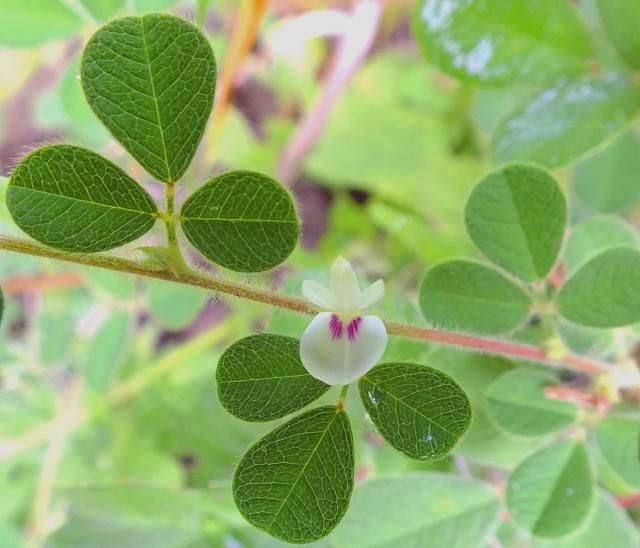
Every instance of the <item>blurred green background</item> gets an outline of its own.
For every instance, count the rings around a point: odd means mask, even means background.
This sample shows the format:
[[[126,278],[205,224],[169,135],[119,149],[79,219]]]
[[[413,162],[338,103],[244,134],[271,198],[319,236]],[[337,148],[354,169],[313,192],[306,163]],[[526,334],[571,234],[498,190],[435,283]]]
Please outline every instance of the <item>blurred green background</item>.
[[[302,243],[286,265],[271,274],[231,277],[298,295],[302,279],[322,277],[337,254],[347,256],[365,276],[387,281],[386,317],[410,323],[422,322],[414,298],[423,269],[451,257],[477,254],[464,229],[464,205],[471,189],[494,165],[490,142],[503,119],[542,86],[528,81],[500,87],[463,82],[441,72],[420,54],[411,30],[412,1],[358,2],[354,1],[274,0],[267,3],[255,44],[236,64],[225,64],[229,45],[247,2],[216,0],[0,0],[0,176],[7,176],[19,157],[40,143],[67,142],[95,149],[122,166],[158,197],[160,189],[109,136],[86,105],[78,79],[78,61],[83,44],[102,22],[116,15],[167,11],[201,23],[216,53],[220,75],[232,88],[228,109],[218,103],[196,160],[184,179],[183,198],[202,181],[228,168],[252,169],[280,177],[293,191],[303,223]],[[230,482],[233,467],[248,445],[273,425],[246,424],[226,414],[216,399],[214,377],[216,362],[227,344],[258,330],[299,336],[308,320],[244,301],[218,298],[200,290],[6,253],[0,262],[0,282],[7,296],[0,348],[0,546],[105,547],[263,547],[283,545],[247,525],[231,503]],[[393,339],[386,352],[388,359],[421,360],[451,373],[468,391],[474,405],[474,425],[451,457],[432,466],[413,462],[386,446],[367,421],[355,390],[348,397],[356,438],[356,493],[346,520],[320,546],[426,546],[407,535],[407,523],[426,533],[435,548],[558,546],[625,548],[639,545],[633,512],[625,513],[604,490],[587,530],[568,541],[538,543],[516,529],[500,507],[499,496],[508,470],[546,441],[510,437],[493,425],[483,409],[482,389],[514,364],[506,360]],[[640,137],[635,126],[622,125],[587,156],[553,167],[569,198],[572,224],[600,214],[621,214],[634,227],[640,217]],[[607,41],[591,1],[575,3],[605,66],[621,65]],[[19,233],[0,199],[0,234]],[[156,244],[164,238],[159,227],[145,239]],[[135,258],[138,242],[117,252]],[[193,251],[191,259],[206,268]]]

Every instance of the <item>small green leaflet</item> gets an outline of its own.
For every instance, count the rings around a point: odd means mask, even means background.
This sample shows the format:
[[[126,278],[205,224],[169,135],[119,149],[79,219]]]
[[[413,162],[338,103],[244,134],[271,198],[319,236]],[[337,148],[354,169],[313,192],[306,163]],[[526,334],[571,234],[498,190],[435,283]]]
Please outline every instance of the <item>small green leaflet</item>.
[[[88,103],[98,117],[120,143],[153,177],[165,182],[178,181],[189,166],[202,137],[212,108],[216,75],[216,64],[209,42],[196,27],[181,19],[170,15],[152,14],[139,17],[127,17],[114,20],[96,32],[85,48],[81,64],[81,81]]]
[[[629,66],[635,69],[640,69],[640,36],[637,29],[640,28],[640,3],[627,0],[597,0],[597,4],[604,27],[612,42]]]
[[[640,252],[627,246],[606,250],[586,263],[563,285],[556,299],[558,310],[564,317],[578,324],[592,327],[609,328],[626,326],[640,321]]]
[[[555,538],[565,536],[579,528],[586,520],[591,512],[594,502],[594,478],[585,448],[580,442],[570,439],[552,444],[533,454],[516,467],[508,480],[506,494],[507,507],[516,523],[537,537],[544,538]]]
[[[593,55],[588,33],[575,8],[569,2],[554,0],[484,0],[480,1],[458,0],[419,0],[413,19],[414,33],[427,59],[444,71],[465,81],[496,85],[530,83],[535,84],[552,81],[561,76],[583,72],[588,69],[588,61]]]
[[[577,207],[584,206],[591,212],[598,213],[610,213],[626,211],[634,207],[640,199],[640,187],[637,180],[637,175],[640,171],[640,135],[633,131],[627,131],[606,146],[587,156],[575,165],[571,184]]]
[[[353,437],[347,414],[331,406],[313,409],[280,426],[253,445],[244,456],[236,469],[233,480],[233,496],[240,512],[252,525],[285,542],[296,543],[312,542],[325,536],[335,528],[346,512],[353,488],[354,474]]]
[[[619,217],[611,215],[598,215],[574,226],[571,230],[564,252],[564,265],[569,273],[572,273],[602,252],[614,247],[637,247],[640,242],[637,232],[634,227]]]
[[[640,110],[640,91],[625,75],[612,73],[601,77],[588,76],[572,80],[562,80],[550,88],[540,92],[506,118],[495,132],[492,145],[496,161],[501,164],[519,160],[535,162],[551,168],[563,165],[583,154],[623,128]]]
[[[150,230],[156,221],[157,207],[147,192],[117,166],[94,152],[79,147],[67,145],[53,145],[38,149],[21,160],[11,176],[7,192],[7,205],[16,224],[33,238],[46,245],[67,251],[88,253],[108,250],[135,240]]]
[[[189,326],[198,316],[209,296],[207,292],[200,288],[166,282],[161,280],[149,279],[146,283],[146,293],[150,312],[158,322],[169,330],[178,331]]]
[[[484,546],[483,542],[495,526],[499,516],[499,503],[495,489],[480,481],[464,480],[448,474],[428,473],[410,473],[400,477],[376,478],[356,487],[347,515],[331,537],[332,545],[341,548],[435,547],[433,548]]]
[[[249,171],[233,171],[221,175],[206,183],[187,199],[182,208],[181,214],[184,233],[196,249],[213,262],[232,270],[243,272],[259,272],[275,267],[286,259],[294,249],[299,235],[299,223],[291,196],[279,182],[265,175]]]
[[[365,408],[371,419],[387,442],[395,448],[411,458],[427,461],[437,460],[443,457],[452,449],[469,426],[471,419],[471,405],[465,393],[448,375],[426,366],[410,363],[385,363],[375,367],[360,379],[359,384],[360,395]]]
[[[548,274],[555,262],[561,245],[566,222],[566,203],[563,193],[554,178],[544,170],[530,165],[516,164],[501,169],[487,176],[476,186],[468,200],[465,213],[466,226],[470,236],[481,251],[495,263],[526,280],[542,279]]]
[[[613,415],[606,418],[597,425],[594,431],[594,437],[599,454],[603,461],[625,486],[628,491],[640,491],[640,465],[638,461],[638,444],[640,440],[640,418],[629,416],[617,416]]]
[[[244,338],[236,342],[227,349],[219,360],[216,375],[219,399],[225,409],[238,418],[248,421],[267,421],[282,417],[301,409],[324,394],[330,387],[310,375],[304,367],[300,359],[299,341],[291,337],[267,334],[260,334]]]
[[[428,271],[420,286],[419,295],[420,305],[425,318],[437,326],[485,334],[497,334],[512,330],[526,321],[530,311],[531,299],[523,289],[494,269],[471,261],[458,260],[440,264]]]
[[[485,392],[487,407],[490,416],[498,426],[510,434],[526,437],[532,437],[543,436],[557,432],[574,424],[577,418],[578,408],[572,403],[550,399],[545,397],[544,387],[557,385],[558,381],[551,375],[543,372],[521,369],[517,369],[504,374],[489,385]]]

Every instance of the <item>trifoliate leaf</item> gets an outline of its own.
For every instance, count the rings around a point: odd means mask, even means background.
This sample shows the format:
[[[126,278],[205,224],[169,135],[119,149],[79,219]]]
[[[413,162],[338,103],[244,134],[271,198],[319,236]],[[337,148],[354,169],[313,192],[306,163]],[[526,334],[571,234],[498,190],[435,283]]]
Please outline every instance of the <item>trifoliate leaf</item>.
[[[632,248],[620,247],[607,250],[587,262],[563,285],[556,299],[558,310],[564,317],[576,323],[590,327],[609,328],[626,326],[640,321],[640,252]]]
[[[132,241],[149,231],[156,221],[157,206],[146,191],[117,166],[94,152],[78,147],[66,145],[54,145],[39,149],[22,159],[12,174],[7,192],[7,205],[16,224],[29,235],[43,244],[67,251],[87,253],[108,250]]]
[[[153,177],[165,182],[179,180],[191,162],[202,137],[213,104],[216,70],[214,55],[207,40],[196,27],[177,17],[160,14],[151,14],[140,17],[127,17],[114,20],[96,32],[85,48],[81,65],[81,82],[90,106],[98,117],[125,149],[132,154]]]
[[[475,262],[458,260],[440,264],[428,271],[420,286],[419,295],[421,309],[426,319],[440,327],[463,330],[485,334],[497,334],[512,330],[523,323],[529,315],[532,300],[523,289],[494,269]]]
[[[181,214],[184,233],[196,249],[213,262],[232,270],[244,272],[259,272],[275,267],[288,257],[296,245],[299,233],[299,223],[291,196],[277,181],[263,174],[247,171],[232,171],[219,176],[208,182],[187,199],[182,208]]]
[[[360,396],[367,412],[382,435],[388,443],[411,458],[429,461],[440,459],[450,451],[467,429],[471,420],[471,409],[469,400],[463,390],[447,375],[437,370],[421,365],[410,363],[385,363],[375,367],[359,380]]]
[[[554,178],[544,170],[530,165],[513,165],[501,169],[489,175],[476,186],[467,202],[465,218],[469,235],[484,254],[497,264],[526,280],[544,279],[554,264],[560,248],[566,221],[566,202],[563,194]]]
[[[216,373],[219,399],[224,407],[233,415],[247,421],[267,421],[282,417],[301,409],[324,394],[330,387],[310,375],[303,366],[300,357],[300,342],[292,337],[268,334],[260,334],[243,338],[229,347],[220,358]]]
[[[354,474],[353,437],[346,413],[330,406],[311,410],[280,426],[253,445],[244,456],[235,471],[233,482],[233,497],[242,515],[254,526],[285,542],[296,543],[312,542],[326,536],[340,521],[346,512],[353,488]]]
[[[583,445],[575,440],[569,439],[552,444],[533,454],[516,467],[508,480],[506,494],[507,506],[514,520],[517,524],[537,537],[544,538],[555,538],[565,536],[579,528],[587,519],[591,512],[594,502],[594,479],[586,451]]]

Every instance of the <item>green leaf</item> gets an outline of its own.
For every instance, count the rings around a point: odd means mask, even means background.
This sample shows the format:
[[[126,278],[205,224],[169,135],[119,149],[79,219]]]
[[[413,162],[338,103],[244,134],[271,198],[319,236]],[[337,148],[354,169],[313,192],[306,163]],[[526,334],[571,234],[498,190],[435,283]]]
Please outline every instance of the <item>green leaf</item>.
[[[149,279],[146,283],[149,309],[153,316],[165,327],[173,331],[177,331],[188,327],[198,316],[208,298],[207,292],[200,288],[167,282],[160,280]]]
[[[569,273],[573,273],[587,262],[602,252],[613,247],[627,246],[632,247],[637,246],[639,242],[636,229],[618,217],[602,215],[591,218],[573,227],[568,238],[564,255],[564,264]]]
[[[106,486],[62,491],[61,498],[67,514],[64,525],[53,534],[47,545],[53,548],[65,548],[71,546],[81,546],[85,548],[102,548],[106,545],[127,547],[140,546],[152,546],[156,548],[193,548],[207,545],[203,522],[215,515],[217,506],[216,497],[207,492],[153,488],[149,487]]]
[[[592,327],[607,328],[626,326],[640,321],[640,261],[640,252],[631,248],[619,247],[605,251],[583,265],[562,287],[556,299],[558,310],[564,317],[578,324]]]
[[[125,149],[131,153],[152,176],[164,182],[178,181],[190,164],[202,137],[212,107],[216,74],[215,60],[208,41],[196,27],[181,19],[170,15],[152,14],[139,17],[127,17],[114,20],[96,32],[85,48],[81,64],[81,82],[90,106],[98,117]]]
[[[185,201],[181,213],[183,230],[188,239],[196,249],[213,262],[230,269],[243,272],[259,272],[275,267],[288,257],[296,245],[299,233],[299,223],[291,196],[277,181],[263,174],[247,171],[233,171],[221,175],[207,182]]]
[[[574,7],[567,2],[555,0],[539,0],[532,2],[525,0],[485,0],[478,2],[463,0],[419,0],[413,21],[414,32],[427,59],[449,74],[467,81],[489,84],[534,83],[548,82],[562,76],[586,71],[592,52],[588,34]]]
[[[101,21],[104,21],[112,17],[123,8],[125,0],[79,0],[84,7],[89,11],[92,16]]]
[[[610,144],[583,159],[576,165],[571,183],[573,192],[580,203],[587,207],[590,211],[607,213],[627,210],[635,206],[640,198],[640,185],[638,185],[637,175],[640,171],[640,137],[636,132],[629,131],[624,133]]]
[[[639,418],[620,416],[609,416],[597,425],[593,432],[597,448],[600,456],[610,468],[628,487],[629,491],[640,491],[640,465],[638,461],[638,445],[640,438],[640,422]]]
[[[429,270],[422,282],[419,291],[420,306],[426,319],[440,327],[463,330],[485,334],[497,334],[512,330],[527,320],[532,300],[524,290],[496,270],[475,262],[459,260],[440,264]]]
[[[537,540],[533,543],[533,548],[630,548],[640,546],[636,526],[625,512],[607,492],[601,490],[597,493],[595,510],[586,524],[575,534],[568,537],[551,541]]]
[[[489,414],[498,426],[513,435],[528,437],[534,437],[543,436],[557,432],[571,426],[577,419],[578,409],[573,403],[546,398],[544,388],[559,384],[553,375],[538,371],[520,369],[505,373],[489,385],[485,392]]]
[[[468,548],[484,546],[488,536],[495,527],[499,512],[499,503],[494,489],[482,482],[457,478],[451,475],[414,473],[399,477],[374,479],[355,488],[349,511],[332,536],[336,548],[365,548],[408,547],[464,547]]]
[[[563,165],[578,157],[627,125],[640,109],[640,92],[625,76],[618,74],[609,74],[602,77],[585,77],[569,81],[563,80],[551,87],[540,92],[505,119],[494,135],[492,144],[495,158],[499,164],[517,160],[533,161],[550,168]]]
[[[230,346],[220,358],[216,373],[219,399],[224,407],[234,416],[247,421],[267,421],[282,417],[301,409],[324,394],[331,387],[309,375],[300,359],[299,340],[290,337],[267,334],[260,334],[244,338]]]
[[[636,69],[640,69],[640,36],[637,29],[640,28],[640,4],[626,0],[596,0],[602,21],[609,37],[621,55],[630,66]]]
[[[137,239],[152,228],[156,220],[157,208],[151,197],[139,185],[117,166],[94,152],[78,147],[66,145],[54,145],[39,149],[22,159],[12,174],[7,192],[7,205],[16,224],[33,238],[46,245],[68,251],[85,253],[109,250]]]
[[[409,363],[385,363],[375,367],[360,379],[359,384],[360,396],[367,412],[382,435],[389,444],[411,458],[429,461],[440,459],[452,449],[469,426],[471,419],[471,410],[470,403],[464,391],[447,375],[437,370],[421,365]]]
[[[566,223],[566,202],[563,194],[554,178],[545,171],[536,167],[527,165],[513,165],[501,169],[487,176],[476,186],[468,200],[465,213],[466,227],[473,241],[486,256],[497,264],[526,280],[542,279],[548,274],[554,264],[560,248]]]
[[[94,391],[104,392],[111,384],[115,377],[124,357],[126,348],[130,339],[129,335],[131,320],[128,311],[120,311],[110,316],[99,328],[96,333],[92,336],[88,351],[84,370],[87,384]]]
[[[233,497],[242,515],[254,526],[285,542],[297,543],[312,542],[325,536],[335,528],[346,512],[353,488],[354,464],[352,431],[346,414],[331,406],[311,410],[280,426],[253,445],[244,456],[235,471],[233,482]]]
[[[12,47],[33,47],[55,39],[65,38],[81,30],[84,24],[79,14],[69,8],[68,4],[62,0],[22,0],[16,1],[2,2],[0,22],[0,45]]]
[[[594,503],[594,480],[587,454],[583,445],[570,438],[553,444],[530,456],[515,469],[508,480],[506,492],[507,506],[515,522],[535,536],[543,538],[555,538],[564,536],[578,529],[588,518]]]

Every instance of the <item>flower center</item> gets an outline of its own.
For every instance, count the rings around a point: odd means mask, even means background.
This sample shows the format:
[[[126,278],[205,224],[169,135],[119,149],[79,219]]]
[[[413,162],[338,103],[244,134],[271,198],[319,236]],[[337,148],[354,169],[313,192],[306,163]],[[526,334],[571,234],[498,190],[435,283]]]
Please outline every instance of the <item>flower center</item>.
[[[337,314],[332,314],[329,323],[329,329],[331,333],[332,339],[342,339],[345,333],[345,328],[343,320]],[[357,316],[349,321],[346,327],[346,334],[349,341],[353,342],[355,340],[362,322],[362,317]]]

